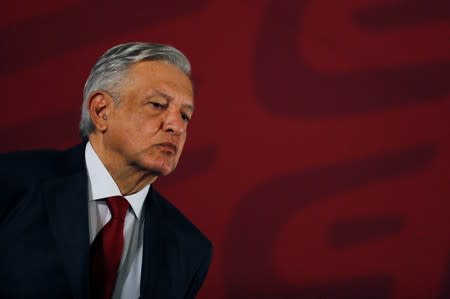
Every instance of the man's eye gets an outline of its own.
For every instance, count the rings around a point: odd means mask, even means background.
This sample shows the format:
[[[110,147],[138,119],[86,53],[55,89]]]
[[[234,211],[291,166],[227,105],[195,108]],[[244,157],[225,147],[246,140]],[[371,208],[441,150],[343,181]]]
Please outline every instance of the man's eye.
[[[158,109],[162,109],[165,108],[165,105],[158,102],[150,102],[152,106]]]
[[[182,113],[182,118],[185,122],[189,122],[191,118],[188,114],[184,113]]]

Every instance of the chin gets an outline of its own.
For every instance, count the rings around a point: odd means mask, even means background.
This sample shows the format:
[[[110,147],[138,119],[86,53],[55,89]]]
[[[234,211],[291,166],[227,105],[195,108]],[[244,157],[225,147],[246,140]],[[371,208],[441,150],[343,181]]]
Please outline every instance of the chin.
[[[175,166],[173,162],[163,161],[153,161],[144,166],[145,170],[146,168],[149,172],[153,173],[158,176],[165,176],[171,173],[175,168]]]

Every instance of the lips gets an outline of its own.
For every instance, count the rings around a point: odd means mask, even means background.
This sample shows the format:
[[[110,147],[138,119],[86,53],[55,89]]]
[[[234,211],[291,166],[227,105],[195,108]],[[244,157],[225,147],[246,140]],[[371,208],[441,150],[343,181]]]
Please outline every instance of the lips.
[[[170,152],[175,153],[177,152],[177,148],[176,144],[169,142],[163,142],[165,143],[160,143],[156,145],[161,148],[165,151],[166,151]]]

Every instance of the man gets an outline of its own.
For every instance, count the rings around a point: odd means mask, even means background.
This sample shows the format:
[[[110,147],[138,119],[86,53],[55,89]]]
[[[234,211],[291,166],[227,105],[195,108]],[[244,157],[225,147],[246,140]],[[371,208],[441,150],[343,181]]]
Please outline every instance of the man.
[[[85,85],[80,130],[84,143],[66,151],[37,151],[12,153],[0,155],[0,183],[2,194],[0,198],[0,298],[194,298],[200,287],[208,270],[212,254],[212,245],[197,228],[151,186],[158,177],[167,175],[175,169],[184,146],[188,124],[194,111],[193,89],[190,77],[190,64],[182,53],[170,46],[142,43],[128,43],[111,48],[95,64]]]

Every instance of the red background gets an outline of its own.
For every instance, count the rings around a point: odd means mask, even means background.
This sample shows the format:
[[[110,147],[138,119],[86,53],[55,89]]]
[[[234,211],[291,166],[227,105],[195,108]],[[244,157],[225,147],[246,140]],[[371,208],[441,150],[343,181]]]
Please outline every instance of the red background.
[[[40,148],[65,148],[78,143],[78,124],[83,85],[94,62],[107,49],[116,44],[131,41],[146,41],[172,44],[186,53],[192,62],[197,91],[196,111],[182,161],[175,173],[158,181],[159,189],[193,220],[215,244],[214,261],[199,298],[450,298],[450,0],[312,0],[308,1],[258,0],[189,0],[143,1],[130,4],[101,1],[52,0],[23,2],[4,0],[0,21],[0,84],[4,111],[0,121],[0,151]]]

